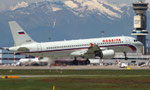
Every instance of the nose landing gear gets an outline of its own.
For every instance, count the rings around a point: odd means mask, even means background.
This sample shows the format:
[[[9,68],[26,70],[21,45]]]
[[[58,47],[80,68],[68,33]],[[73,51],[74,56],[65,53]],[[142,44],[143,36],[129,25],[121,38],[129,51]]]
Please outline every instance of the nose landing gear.
[[[124,52],[125,60],[128,60],[127,54],[128,53]]]

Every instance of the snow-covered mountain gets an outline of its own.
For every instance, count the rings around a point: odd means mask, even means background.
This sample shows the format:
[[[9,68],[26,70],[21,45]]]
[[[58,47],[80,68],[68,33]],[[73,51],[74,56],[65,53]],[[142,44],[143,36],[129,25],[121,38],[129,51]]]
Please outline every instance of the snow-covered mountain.
[[[120,10],[122,9],[117,7],[118,6],[112,5],[102,0],[92,0],[88,1],[78,0],[69,0],[71,1],[66,1],[64,2],[65,6],[67,6],[73,13],[77,15],[82,16],[90,14],[97,13],[99,15],[107,15],[109,19],[110,17],[110,19],[113,18],[121,18],[121,17],[120,13],[124,12]]]
[[[11,10],[0,12],[0,31],[1,29],[0,38],[0,46],[8,46],[13,45],[13,41],[11,35],[8,24],[8,21],[16,20],[30,35],[34,39],[37,41],[49,41],[49,37],[51,40],[55,40],[74,39],[85,38],[100,37],[101,31],[105,31],[105,36],[127,35],[130,35],[133,29],[133,17],[134,13],[131,6],[125,4],[117,5],[111,4],[107,2],[105,0],[58,0],[56,1],[54,0],[49,2],[47,1],[40,2],[38,3],[34,3],[30,4],[26,2],[21,2],[14,6],[9,9]],[[150,12],[148,12],[148,20],[150,20]],[[150,29],[149,25],[147,29]],[[2,38],[6,38],[5,40]]]
[[[118,7],[115,5],[107,3],[105,0],[85,0],[87,1],[83,0],[65,0],[60,2],[56,1],[58,2],[54,1],[52,2],[48,2],[50,3],[46,2],[45,1],[45,6],[46,4],[47,3],[47,8],[48,6],[50,10],[51,9],[55,12],[61,10],[65,9],[64,8],[70,11],[76,15],[80,16],[81,17],[87,16],[91,14],[96,13],[101,16],[104,15],[105,15],[109,18],[111,19],[116,18],[121,18],[121,13],[123,13],[123,11],[121,9],[122,5],[121,5]],[[28,3],[23,1],[24,2],[19,2],[17,5],[10,8],[12,10],[16,10],[18,8],[27,7],[28,5]],[[34,8],[34,5],[38,5],[41,4],[41,3],[36,3],[30,7]],[[124,4],[123,6],[128,6]],[[44,3],[43,1],[42,4],[43,2]]]
[[[20,1],[17,5],[10,7],[11,10],[15,10],[19,8],[28,7],[28,3],[26,2],[21,2],[20,4]]]

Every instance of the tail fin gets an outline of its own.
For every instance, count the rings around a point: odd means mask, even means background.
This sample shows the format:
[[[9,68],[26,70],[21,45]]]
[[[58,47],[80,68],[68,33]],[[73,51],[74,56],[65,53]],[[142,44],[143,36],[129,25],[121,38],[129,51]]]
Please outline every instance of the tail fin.
[[[15,46],[17,46],[25,44],[34,43],[35,41],[31,39],[31,37],[18,25],[16,21],[10,21],[9,24],[12,34],[14,40]]]

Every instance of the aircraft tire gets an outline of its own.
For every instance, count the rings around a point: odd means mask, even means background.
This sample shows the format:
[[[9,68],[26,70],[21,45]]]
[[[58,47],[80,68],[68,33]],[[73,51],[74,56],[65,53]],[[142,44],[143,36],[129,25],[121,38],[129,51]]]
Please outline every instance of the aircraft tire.
[[[86,65],[90,64],[90,62],[88,58],[85,62]]]
[[[73,65],[78,65],[78,60],[73,60]]]
[[[125,60],[128,60],[128,57],[125,57]]]

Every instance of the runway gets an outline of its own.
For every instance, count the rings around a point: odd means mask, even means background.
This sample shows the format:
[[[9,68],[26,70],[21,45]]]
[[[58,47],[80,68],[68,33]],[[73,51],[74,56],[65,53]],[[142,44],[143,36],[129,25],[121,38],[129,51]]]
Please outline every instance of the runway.
[[[40,78],[45,77],[91,77],[102,76],[100,75],[7,75],[10,76],[19,76],[21,78],[30,78],[33,77],[31,78],[42,77]],[[0,75],[0,77],[4,76],[6,75]]]
[[[150,75],[6,75],[8,76],[18,76],[20,78],[40,78],[53,77],[59,77],[57,78],[62,77],[137,77],[146,76],[150,76]],[[5,76],[5,75],[0,75],[0,77]]]
[[[50,66],[52,67],[44,66],[0,66],[0,70],[17,70],[15,69],[22,70],[20,69],[25,70],[30,70],[28,69],[38,70],[47,70],[48,69],[55,70],[59,69],[60,70],[90,70],[94,69],[92,70],[97,69],[104,69],[108,70],[106,69],[111,70],[125,70],[128,68],[119,68],[121,67],[116,65],[102,66],[97,66],[90,65],[86,66]],[[130,66],[128,67],[134,70],[135,70],[138,69],[136,70],[145,69],[150,69],[149,67],[134,66]]]

